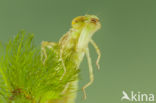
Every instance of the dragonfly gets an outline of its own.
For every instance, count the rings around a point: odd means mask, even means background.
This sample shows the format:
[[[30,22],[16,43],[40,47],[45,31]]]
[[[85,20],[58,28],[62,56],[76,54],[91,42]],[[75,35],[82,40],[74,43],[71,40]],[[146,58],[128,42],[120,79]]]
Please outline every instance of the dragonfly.
[[[87,97],[87,95],[85,89],[91,85],[93,83],[94,79],[94,75],[93,70],[92,61],[90,56],[89,47],[88,48],[89,43],[92,44],[95,49],[98,56],[96,62],[96,63],[98,70],[100,69],[99,60],[100,62],[101,53],[99,48],[92,38],[92,37],[95,33],[97,31],[101,28],[101,24],[99,19],[97,16],[93,15],[85,15],[83,16],[79,16],[73,19],[71,25],[71,27],[68,32],[63,35],[58,42],[56,42],[42,41],[41,46],[41,59],[44,65],[47,59],[47,55],[46,48],[51,49],[55,49],[54,47],[58,46],[60,48],[59,51],[59,60],[60,60],[63,67],[63,71],[64,71],[60,79],[61,81],[66,74],[67,70],[65,62],[65,53],[72,51],[71,57],[76,55],[76,58],[72,60],[75,61],[78,69],[85,55],[87,58],[89,70],[89,76],[90,80],[87,84],[82,87],[82,90],[84,95],[84,99],[88,98]]]

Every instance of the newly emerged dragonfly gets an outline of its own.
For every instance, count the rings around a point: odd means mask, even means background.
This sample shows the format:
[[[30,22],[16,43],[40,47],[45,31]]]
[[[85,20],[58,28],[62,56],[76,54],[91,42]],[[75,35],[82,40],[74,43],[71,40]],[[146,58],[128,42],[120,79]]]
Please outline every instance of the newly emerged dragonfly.
[[[46,48],[53,49],[54,46],[58,46],[60,48],[59,51],[59,57],[63,67],[64,72],[61,77],[60,80],[62,80],[67,71],[66,70],[66,66],[64,60],[64,53],[70,51],[74,52],[73,53],[72,55],[77,55],[77,59],[76,57],[74,60],[77,66],[78,69],[79,67],[79,66],[84,57],[84,55],[86,55],[88,62],[89,69],[90,81],[85,85],[84,85],[82,89],[84,94],[84,98],[85,100],[87,96],[86,95],[85,89],[93,83],[94,78],[92,65],[91,58],[89,52],[88,44],[91,43],[95,49],[98,55],[98,57],[96,63],[98,69],[100,68],[99,63],[100,58],[101,54],[99,49],[95,42],[92,39],[93,34],[98,30],[100,29],[101,25],[97,16],[93,15],[86,15],[84,16],[79,16],[73,19],[72,24],[72,28],[64,35],[61,38],[58,43],[53,42],[43,41],[42,44],[41,48],[42,52],[41,55],[43,63],[43,64],[46,62],[47,56]]]

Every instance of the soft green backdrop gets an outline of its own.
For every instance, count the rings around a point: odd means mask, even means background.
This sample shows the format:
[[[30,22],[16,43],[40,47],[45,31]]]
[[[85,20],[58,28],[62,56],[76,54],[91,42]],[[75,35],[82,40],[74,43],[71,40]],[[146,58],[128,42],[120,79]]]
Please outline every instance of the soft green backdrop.
[[[77,103],[123,103],[120,99],[122,95],[122,91],[124,90],[128,92],[132,91],[146,93],[154,93],[156,96],[156,80],[155,82],[156,74],[156,0],[0,0],[0,41],[5,42],[11,37],[16,34],[19,30],[24,29],[28,32],[32,32],[35,34],[36,42],[39,46],[42,40],[57,41],[70,27],[70,23],[73,18],[80,15],[89,14],[93,14],[98,16],[101,20],[102,26],[101,30],[96,33],[93,38],[99,46],[101,50],[102,54],[101,65],[101,70],[97,71],[95,64],[96,58],[97,55],[92,46],[90,46],[91,54],[94,64],[95,81],[93,85],[87,88],[88,97],[86,101],[82,101],[82,93],[83,92],[79,91],[77,101]],[[88,68],[87,63],[85,58],[81,66],[81,74],[80,87],[81,87],[88,82]]]

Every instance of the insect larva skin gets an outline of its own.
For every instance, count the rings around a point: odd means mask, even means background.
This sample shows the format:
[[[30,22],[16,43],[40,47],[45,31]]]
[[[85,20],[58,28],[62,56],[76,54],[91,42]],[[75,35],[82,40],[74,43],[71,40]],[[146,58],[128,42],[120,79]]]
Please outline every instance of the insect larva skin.
[[[94,15],[87,15],[83,16],[79,16],[73,19],[72,23],[72,27],[66,34],[62,36],[58,43],[55,44],[58,46],[60,54],[59,55],[62,61],[62,65],[64,65],[64,73],[62,78],[61,79],[66,75],[66,69],[68,64],[66,64],[67,57],[68,58],[70,58],[73,64],[74,65],[75,65],[77,69],[79,68],[80,64],[83,59],[85,54],[89,52],[86,51],[89,50],[88,47],[88,45],[90,42],[94,33],[99,29],[100,29],[101,25],[99,21],[99,18]],[[77,94],[76,92],[78,88],[78,78],[76,81],[70,82],[66,85],[65,89],[67,90],[63,91],[63,98],[61,99],[52,100],[47,103],[73,103],[75,102],[76,94]],[[86,94],[84,90],[87,87],[92,83],[88,83],[88,84],[84,86],[87,86],[83,88],[84,94],[84,98],[86,98]],[[90,74],[92,78],[89,79],[94,79],[93,78],[93,75],[92,73]],[[89,68],[92,69],[91,63],[90,65],[89,63]],[[88,54],[85,56],[89,56]],[[91,58],[89,57],[88,57],[89,59]],[[94,80],[90,80],[92,81]],[[71,88],[73,89],[70,89]]]

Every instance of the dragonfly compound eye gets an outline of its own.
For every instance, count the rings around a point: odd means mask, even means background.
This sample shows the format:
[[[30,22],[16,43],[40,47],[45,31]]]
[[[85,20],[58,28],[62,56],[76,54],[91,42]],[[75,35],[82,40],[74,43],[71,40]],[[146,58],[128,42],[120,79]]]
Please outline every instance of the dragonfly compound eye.
[[[98,21],[99,23],[99,20],[95,18],[91,18],[91,23],[95,23],[95,25]]]

